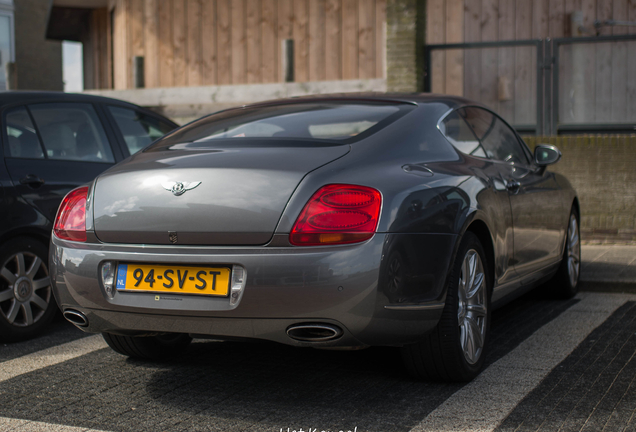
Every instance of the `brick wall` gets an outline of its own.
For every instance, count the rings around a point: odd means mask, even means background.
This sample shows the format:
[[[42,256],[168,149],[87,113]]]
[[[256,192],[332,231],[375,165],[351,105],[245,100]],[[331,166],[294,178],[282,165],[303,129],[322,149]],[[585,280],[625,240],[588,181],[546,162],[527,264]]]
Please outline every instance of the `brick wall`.
[[[550,170],[564,174],[577,190],[581,206],[581,226],[583,240],[607,238],[632,241],[636,240],[636,135],[611,136],[585,135],[586,136],[526,137],[526,141],[532,149],[536,143],[549,143],[557,146],[563,154],[562,160],[555,165],[551,166]]]
[[[386,38],[387,86],[388,91],[407,92],[422,91],[422,82],[423,56],[425,16],[425,0],[388,0],[386,6],[387,34]]]

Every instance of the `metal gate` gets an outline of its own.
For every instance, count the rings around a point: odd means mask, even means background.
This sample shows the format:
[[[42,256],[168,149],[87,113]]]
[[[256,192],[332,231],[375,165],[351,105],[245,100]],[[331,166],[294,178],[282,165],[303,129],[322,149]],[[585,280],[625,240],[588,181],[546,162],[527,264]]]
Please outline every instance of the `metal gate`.
[[[425,91],[458,94],[485,104],[508,120],[521,134],[552,135],[574,133],[634,133],[636,129],[636,35],[615,35],[610,36],[563,38],[429,45],[425,47]]]

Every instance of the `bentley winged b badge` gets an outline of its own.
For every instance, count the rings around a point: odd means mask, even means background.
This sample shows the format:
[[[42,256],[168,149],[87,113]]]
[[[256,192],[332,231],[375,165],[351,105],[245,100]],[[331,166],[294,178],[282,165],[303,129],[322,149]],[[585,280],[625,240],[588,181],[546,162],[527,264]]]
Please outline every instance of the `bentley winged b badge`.
[[[161,186],[165,189],[172,192],[175,196],[179,196],[183,194],[187,191],[196,188],[202,182],[171,182],[161,183]]]

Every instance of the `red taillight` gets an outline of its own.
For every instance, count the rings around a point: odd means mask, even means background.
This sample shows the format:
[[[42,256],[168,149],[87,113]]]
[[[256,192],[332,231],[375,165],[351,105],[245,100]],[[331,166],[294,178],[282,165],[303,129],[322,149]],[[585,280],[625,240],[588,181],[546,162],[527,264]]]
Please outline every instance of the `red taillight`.
[[[54,232],[57,237],[61,239],[84,242],[86,241],[86,216],[85,209],[88,191],[88,187],[80,187],[68,193],[63,200],[58,210],[54,227]]]
[[[290,241],[293,245],[302,246],[344,244],[364,241],[372,237],[377,227],[381,206],[381,196],[380,192],[372,188],[361,186],[335,184],[324,186],[316,192],[305,206],[297,220],[290,234]]]

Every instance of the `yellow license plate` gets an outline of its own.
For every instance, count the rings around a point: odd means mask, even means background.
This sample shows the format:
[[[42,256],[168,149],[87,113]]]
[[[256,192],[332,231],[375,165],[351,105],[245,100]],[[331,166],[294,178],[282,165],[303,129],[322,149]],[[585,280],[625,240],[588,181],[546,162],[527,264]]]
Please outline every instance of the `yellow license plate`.
[[[223,267],[202,267],[150,265],[123,263],[118,265],[116,284],[116,288],[121,291],[167,292],[174,293],[199,294],[217,296],[227,296],[229,291],[230,269]]]

